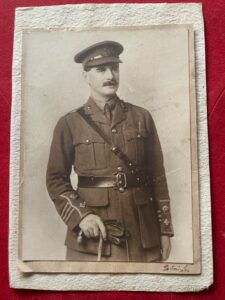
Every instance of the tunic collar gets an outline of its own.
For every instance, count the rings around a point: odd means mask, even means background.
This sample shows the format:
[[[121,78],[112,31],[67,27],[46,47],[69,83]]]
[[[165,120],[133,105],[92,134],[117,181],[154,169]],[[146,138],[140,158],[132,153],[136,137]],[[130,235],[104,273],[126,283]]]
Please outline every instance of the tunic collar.
[[[111,127],[115,127],[115,125],[116,125],[126,118],[125,110],[124,108],[124,104],[117,96],[114,98],[115,100],[114,104],[112,100],[110,100],[112,106],[115,106],[113,110],[113,113],[112,122],[106,117],[104,113],[98,106],[94,100],[90,97],[87,102],[84,106],[85,113],[89,115],[91,115],[91,117],[93,121],[105,124],[111,125]]]

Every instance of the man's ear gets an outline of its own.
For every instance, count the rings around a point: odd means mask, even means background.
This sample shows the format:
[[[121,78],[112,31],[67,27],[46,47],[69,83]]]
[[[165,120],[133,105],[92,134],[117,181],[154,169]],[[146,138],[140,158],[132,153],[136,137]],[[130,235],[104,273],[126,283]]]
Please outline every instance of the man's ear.
[[[88,72],[84,70],[83,71],[82,75],[87,84],[89,84]]]

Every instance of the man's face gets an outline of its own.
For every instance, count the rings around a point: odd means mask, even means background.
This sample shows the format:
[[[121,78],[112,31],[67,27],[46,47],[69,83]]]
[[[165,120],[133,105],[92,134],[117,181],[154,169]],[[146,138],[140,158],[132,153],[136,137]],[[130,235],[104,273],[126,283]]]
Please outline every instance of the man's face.
[[[107,98],[112,96],[117,92],[119,85],[119,65],[118,63],[114,63],[112,64],[107,64],[94,67],[93,67],[88,71],[85,72],[85,76],[86,80],[89,85],[91,90],[91,94],[93,95],[106,97]]]

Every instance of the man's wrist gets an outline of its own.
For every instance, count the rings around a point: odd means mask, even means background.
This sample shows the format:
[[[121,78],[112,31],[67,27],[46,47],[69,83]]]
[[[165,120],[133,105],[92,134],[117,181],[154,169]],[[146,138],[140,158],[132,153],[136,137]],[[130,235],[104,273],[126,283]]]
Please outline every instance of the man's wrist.
[[[79,226],[82,220],[88,216],[88,215],[93,214],[95,214],[91,211],[86,212],[85,215],[84,213],[80,219],[78,225],[77,223],[73,230],[73,232],[77,233],[78,232],[80,231],[80,226]]]

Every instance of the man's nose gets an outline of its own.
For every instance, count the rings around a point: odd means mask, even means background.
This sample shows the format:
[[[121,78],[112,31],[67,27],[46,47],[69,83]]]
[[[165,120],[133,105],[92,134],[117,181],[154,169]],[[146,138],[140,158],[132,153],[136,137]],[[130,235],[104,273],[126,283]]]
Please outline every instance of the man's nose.
[[[107,68],[105,75],[106,75],[106,79],[112,79],[114,76],[113,71],[109,68]]]

